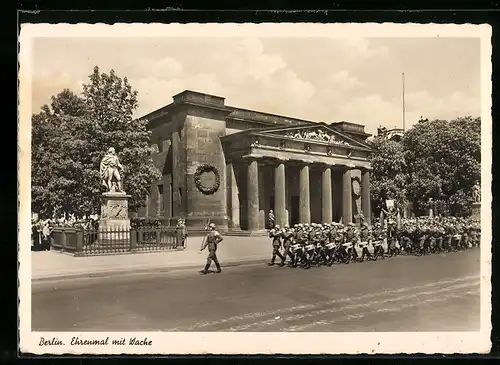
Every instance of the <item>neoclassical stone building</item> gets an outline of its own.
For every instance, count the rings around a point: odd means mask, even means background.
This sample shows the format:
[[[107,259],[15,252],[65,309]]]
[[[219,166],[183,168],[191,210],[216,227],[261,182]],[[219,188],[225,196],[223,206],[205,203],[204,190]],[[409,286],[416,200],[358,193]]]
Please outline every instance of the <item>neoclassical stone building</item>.
[[[173,97],[173,103],[144,116],[152,133],[151,143],[158,151],[153,157],[164,178],[153,186],[145,208],[138,214],[158,218],[166,224],[174,224],[179,217],[184,217],[188,227],[195,230],[203,228],[209,220],[217,224],[221,231],[246,231],[251,234],[268,228],[268,213],[273,209],[278,225],[312,222],[353,221],[361,210],[368,221],[371,217],[370,198],[370,164],[367,158],[371,150],[364,141],[370,135],[364,132],[364,126],[348,122],[320,123],[227,106],[224,98],[187,90]]]

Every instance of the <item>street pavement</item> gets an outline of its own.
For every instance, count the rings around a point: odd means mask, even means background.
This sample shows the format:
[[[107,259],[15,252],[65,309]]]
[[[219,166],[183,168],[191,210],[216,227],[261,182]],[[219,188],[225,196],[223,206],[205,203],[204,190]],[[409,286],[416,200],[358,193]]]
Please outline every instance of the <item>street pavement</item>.
[[[31,252],[31,277],[32,281],[56,279],[86,277],[98,277],[116,275],[122,275],[130,273],[161,272],[183,269],[187,267],[193,268],[205,264],[207,250],[200,256],[199,251],[203,237],[188,237],[187,249],[183,250],[172,250],[160,252],[145,252],[130,254],[96,256],[84,257],[75,257],[71,254],[54,251]],[[271,243],[268,237],[245,237],[225,236],[223,242],[219,244],[217,254],[220,260],[233,265],[261,261],[269,257],[271,250]]]
[[[293,331],[299,332],[346,331],[366,332],[375,331],[393,332],[418,331],[478,331],[480,326],[480,250],[475,248],[464,252],[446,253],[421,257],[401,256],[380,261],[345,264],[309,269],[269,266],[263,263],[227,268],[220,274],[201,275],[193,270],[164,273],[134,274],[106,277],[32,282],[32,328],[36,331],[240,331],[264,332]]]

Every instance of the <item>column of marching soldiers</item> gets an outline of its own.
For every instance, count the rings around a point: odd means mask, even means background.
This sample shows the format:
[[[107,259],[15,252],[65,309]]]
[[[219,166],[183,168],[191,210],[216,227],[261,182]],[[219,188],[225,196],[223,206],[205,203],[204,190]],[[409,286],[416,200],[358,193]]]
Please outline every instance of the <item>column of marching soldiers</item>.
[[[400,226],[393,220],[375,222],[371,227],[365,222],[361,223],[359,227],[353,223],[345,225],[341,223],[326,223],[296,224],[292,227],[286,226],[282,228],[276,225],[269,232],[273,247],[272,257],[269,265],[274,265],[277,256],[281,259],[280,266],[301,267],[308,269],[312,266],[330,265],[337,263],[361,262],[367,260],[373,261],[402,254],[419,256],[444,252],[454,252],[478,247],[480,243],[480,222],[471,218],[449,217],[417,217],[419,218],[402,219]]]

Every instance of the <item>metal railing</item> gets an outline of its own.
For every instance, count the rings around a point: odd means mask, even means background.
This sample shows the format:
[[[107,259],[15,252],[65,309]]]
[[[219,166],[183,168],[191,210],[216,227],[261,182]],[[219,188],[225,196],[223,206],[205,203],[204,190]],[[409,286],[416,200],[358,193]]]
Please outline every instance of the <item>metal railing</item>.
[[[147,252],[171,250],[181,250],[186,248],[186,240],[183,236],[182,228],[174,227],[147,227],[124,229],[114,228],[84,229],[64,227],[55,227],[52,232],[51,248],[62,251],[72,253],[76,256],[90,256],[140,252]]]

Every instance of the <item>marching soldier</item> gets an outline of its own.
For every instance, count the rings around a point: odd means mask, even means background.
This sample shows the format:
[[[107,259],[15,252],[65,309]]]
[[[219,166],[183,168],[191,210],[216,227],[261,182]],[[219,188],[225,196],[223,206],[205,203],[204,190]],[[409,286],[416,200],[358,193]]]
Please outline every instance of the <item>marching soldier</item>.
[[[294,257],[290,251],[290,247],[292,244],[294,236],[294,231],[293,233],[290,229],[288,225],[284,225],[284,230],[282,234],[284,251],[282,257],[282,261],[279,266],[285,266],[285,263],[287,256],[290,257],[292,263],[294,259]]]
[[[369,257],[374,254],[374,249],[373,245],[370,244],[370,233],[369,228],[367,223],[363,222],[361,228],[359,235],[359,245],[362,249],[362,253],[361,258],[362,261],[367,253],[368,253],[368,257]]]
[[[328,223],[324,223],[322,229],[320,233],[320,239],[319,254],[323,263],[327,265],[330,260],[329,251],[327,247],[329,243],[330,233],[330,228]]]
[[[316,224],[314,223],[309,224],[306,224],[307,230],[306,235],[307,233],[307,236],[304,249],[305,249],[304,254],[305,263],[304,267],[305,269],[309,269],[312,265],[315,254],[316,244],[315,245],[316,230],[315,232]]]
[[[223,239],[222,235],[217,231],[214,223],[209,223],[209,232],[206,237],[206,239],[203,245],[200,250],[200,254],[208,246],[209,253],[207,257],[207,262],[205,268],[200,272],[203,274],[207,274],[213,260],[217,269],[217,273],[221,273],[221,268],[218,259],[216,255],[217,246]]]
[[[281,245],[282,232],[281,231],[279,226],[275,225],[273,229],[269,232],[269,237],[272,238],[272,244],[273,248],[271,261],[268,264],[269,266],[273,266],[277,255],[280,258],[283,263],[284,261],[284,256],[280,253],[279,249]]]
[[[300,260],[304,262],[305,260],[305,254],[304,247],[307,241],[307,226],[304,227],[302,224],[299,224],[295,235],[296,242],[300,245],[299,249],[295,251],[294,259],[292,262],[292,266],[295,267],[297,266],[299,260]]]

